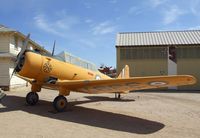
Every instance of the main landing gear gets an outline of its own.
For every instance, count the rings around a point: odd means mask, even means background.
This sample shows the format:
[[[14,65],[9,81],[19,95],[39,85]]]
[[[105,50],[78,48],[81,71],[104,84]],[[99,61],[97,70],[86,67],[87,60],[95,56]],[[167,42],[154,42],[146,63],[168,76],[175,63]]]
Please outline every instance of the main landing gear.
[[[53,102],[53,106],[55,109],[56,110],[59,112],[60,112],[64,111],[67,106],[67,100],[64,96],[60,95],[56,97]]]
[[[56,97],[53,102],[53,107],[54,107],[56,111],[60,112],[64,111],[67,106],[67,100],[64,96],[60,95]],[[39,97],[37,93],[35,92],[29,92],[26,97],[26,100],[27,104],[28,104],[32,106],[37,104],[39,100]]]
[[[37,93],[35,92],[29,92],[26,97],[26,102],[30,105],[34,105],[38,103],[39,97]]]

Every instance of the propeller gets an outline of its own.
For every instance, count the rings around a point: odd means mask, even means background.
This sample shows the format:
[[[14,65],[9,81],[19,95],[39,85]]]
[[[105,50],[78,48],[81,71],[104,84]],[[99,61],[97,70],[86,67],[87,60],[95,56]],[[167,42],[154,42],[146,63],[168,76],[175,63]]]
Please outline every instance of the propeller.
[[[56,42],[56,39],[54,42],[52,53],[52,57],[54,54]]]
[[[28,47],[29,37],[30,39],[30,34],[28,34],[25,39],[24,44],[21,49],[21,50],[17,56],[16,63],[15,61],[15,66],[11,76],[11,80],[12,78],[12,76],[17,72],[15,71],[19,71],[21,68],[23,64],[24,60],[24,54]]]

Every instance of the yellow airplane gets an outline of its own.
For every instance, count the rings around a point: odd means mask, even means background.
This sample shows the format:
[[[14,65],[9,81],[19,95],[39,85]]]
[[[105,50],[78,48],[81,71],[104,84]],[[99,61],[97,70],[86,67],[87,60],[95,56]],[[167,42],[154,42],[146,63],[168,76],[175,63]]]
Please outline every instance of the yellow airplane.
[[[121,93],[126,94],[130,91],[148,89],[166,87],[185,85],[189,85],[193,84],[197,81],[193,76],[187,75],[165,76],[159,76],[137,77],[129,77],[129,67],[126,65],[117,78],[111,78],[103,74],[98,71],[94,71],[87,69],[65,62],[59,60],[54,58],[53,54],[50,56],[43,55],[27,48],[30,34],[28,35],[25,41],[24,45],[21,50],[17,57],[16,64],[12,75],[15,73],[24,80],[28,81],[31,85],[31,92],[28,93],[26,97],[26,102],[30,105],[34,105],[38,102],[39,98],[37,92],[41,92],[41,88],[54,89],[59,91],[59,95],[54,99],[53,104],[54,108],[58,111],[62,111],[66,108],[67,104],[67,99],[64,97],[69,95],[71,91],[76,92],[95,94],[102,93]]]

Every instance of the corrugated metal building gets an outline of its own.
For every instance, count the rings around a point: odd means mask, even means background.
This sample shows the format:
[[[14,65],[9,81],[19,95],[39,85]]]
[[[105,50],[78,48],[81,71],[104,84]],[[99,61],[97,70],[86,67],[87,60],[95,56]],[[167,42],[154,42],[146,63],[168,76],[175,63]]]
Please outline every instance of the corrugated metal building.
[[[70,53],[69,53],[65,51],[64,51],[60,53],[55,56],[55,58],[56,58],[62,61],[70,63],[74,65],[76,65],[90,70],[97,71],[97,69],[96,65],[90,62],[80,58],[80,57],[75,56]]]
[[[194,75],[198,80],[197,84],[192,86],[183,86],[177,89],[182,90],[200,90],[200,81],[199,83],[200,77],[200,30],[187,30],[185,31],[171,31],[149,32],[139,32],[121,33],[117,34],[116,48],[117,52],[117,68],[118,74],[125,64],[128,64],[130,67],[130,75],[134,77],[135,76],[163,75],[167,75],[186,74]]]
[[[20,86],[25,85],[26,83],[25,81],[15,76],[14,75],[10,81],[10,78],[13,71],[14,66],[14,62],[16,58],[16,56],[20,51],[23,44],[26,36],[19,32],[15,30],[9,28],[2,25],[0,25],[0,81],[0,88],[7,90],[11,87]],[[49,53],[39,45],[33,41],[31,39],[29,42],[29,48],[31,49],[35,49],[39,50],[43,53]]]

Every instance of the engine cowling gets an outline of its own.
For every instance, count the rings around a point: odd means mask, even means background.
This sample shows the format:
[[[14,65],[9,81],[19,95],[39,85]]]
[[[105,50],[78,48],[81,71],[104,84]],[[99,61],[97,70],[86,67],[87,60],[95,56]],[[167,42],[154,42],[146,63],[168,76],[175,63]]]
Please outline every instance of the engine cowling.
[[[24,58],[20,60],[20,64],[19,62],[16,72],[17,71],[19,75],[30,78],[36,79],[38,76],[40,72],[40,70],[42,66],[42,56],[39,54],[37,54],[33,52],[27,51],[23,57]]]

